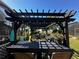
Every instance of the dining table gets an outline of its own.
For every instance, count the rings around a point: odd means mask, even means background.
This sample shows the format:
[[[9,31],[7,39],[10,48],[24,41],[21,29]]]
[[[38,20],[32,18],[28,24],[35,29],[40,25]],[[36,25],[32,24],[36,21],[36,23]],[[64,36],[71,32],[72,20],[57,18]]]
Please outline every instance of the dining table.
[[[17,42],[15,45],[13,44],[7,47],[7,50],[10,56],[11,53],[21,52],[19,53],[26,53],[24,52],[29,53],[33,53],[37,54],[37,59],[42,59],[42,53],[50,54],[54,52],[73,52],[73,50],[69,48],[59,44],[55,42],[41,41],[34,42],[36,41],[33,42],[21,41]]]

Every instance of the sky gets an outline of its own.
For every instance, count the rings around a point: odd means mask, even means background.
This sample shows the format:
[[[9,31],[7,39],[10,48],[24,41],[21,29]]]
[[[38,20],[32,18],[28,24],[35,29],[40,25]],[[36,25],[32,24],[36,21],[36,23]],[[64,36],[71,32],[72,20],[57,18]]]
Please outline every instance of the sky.
[[[53,13],[53,10],[57,9],[55,10],[59,11],[61,8],[63,13],[66,9],[70,10],[74,10],[77,11],[76,15],[73,17],[76,18],[76,21],[79,21],[79,0],[1,0],[6,3],[10,8],[15,9],[18,11],[20,9],[24,11],[24,9],[26,9],[30,11],[32,8],[35,12],[38,8],[39,11],[43,11],[41,10],[44,9],[46,11],[50,9]]]

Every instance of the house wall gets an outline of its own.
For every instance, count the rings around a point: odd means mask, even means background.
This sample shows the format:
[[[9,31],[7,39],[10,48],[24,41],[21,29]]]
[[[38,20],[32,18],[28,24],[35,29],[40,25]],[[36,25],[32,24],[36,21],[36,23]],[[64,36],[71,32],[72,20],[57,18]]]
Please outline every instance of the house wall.
[[[70,35],[79,36],[79,22],[74,22],[74,23],[69,25],[69,33]]]
[[[11,27],[7,26],[6,24],[0,23],[0,37],[9,37],[9,34],[11,30]]]

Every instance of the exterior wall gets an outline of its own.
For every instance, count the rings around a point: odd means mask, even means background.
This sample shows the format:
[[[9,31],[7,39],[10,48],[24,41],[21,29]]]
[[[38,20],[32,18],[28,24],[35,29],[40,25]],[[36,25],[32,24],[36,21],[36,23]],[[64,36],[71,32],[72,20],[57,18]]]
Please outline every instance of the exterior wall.
[[[70,35],[79,36],[79,22],[74,22],[74,23],[69,25],[69,33]]]
[[[10,34],[11,27],[4,24],[0,23],[0,37],[9,37],[9,32]]]
[[[79,28],[75,28],[74,30],[74,34],[75,36],[79,36]]]
[[[11,26],[7,25],[9,22],[7,22],[7,20],[5,18],[6,16],[3,8],[1,6],[0,8],[0,37],[9,37],[10,29],[11,31]]]

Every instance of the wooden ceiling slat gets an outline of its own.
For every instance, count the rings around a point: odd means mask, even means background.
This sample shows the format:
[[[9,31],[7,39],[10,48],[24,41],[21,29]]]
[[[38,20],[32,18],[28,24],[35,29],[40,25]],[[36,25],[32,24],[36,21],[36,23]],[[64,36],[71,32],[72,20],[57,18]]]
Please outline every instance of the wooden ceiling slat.
[[[57,11],[55,10],[52,12],[55,13]]]
[[[76,10],[74,13],[74,16],[77,12]]]
[[[25,12],[28,13],[28,12],[25,8]]]
[[[50,13],[50,9],[49,8],[48,13]]]
[[[68,9],[63,12],[65,13],[69,10]]]
[[[43,8],[42,13],[44,13],[44,9]]]
[[[31,8],[31,13],[33,13],[33,10]]]
[[[59,12],[60,14],[62,12],[62,8]]]
[[[14,9],[12,10],[16,13],[18,12]]]
[[[19,9],[20,13],[23,13],[22,10]]]

